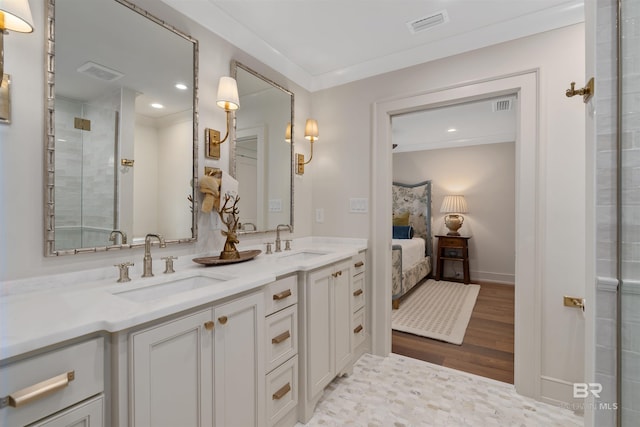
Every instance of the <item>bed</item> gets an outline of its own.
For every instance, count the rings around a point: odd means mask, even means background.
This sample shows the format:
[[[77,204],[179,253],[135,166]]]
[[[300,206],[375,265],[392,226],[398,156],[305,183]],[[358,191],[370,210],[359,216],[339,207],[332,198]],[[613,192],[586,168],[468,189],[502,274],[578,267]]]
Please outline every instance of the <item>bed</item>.
[[[394,310],[398,308],[403,297],[432,272],[432,263],[431,200],[431,180],[414,184],[393,183],[393,206],[394,222],[400,225],[394,228],[394,234],[401,234],[405,238],[392,239],[392,302]],[[406,219],[414,236],[404,235],[404,223]]]

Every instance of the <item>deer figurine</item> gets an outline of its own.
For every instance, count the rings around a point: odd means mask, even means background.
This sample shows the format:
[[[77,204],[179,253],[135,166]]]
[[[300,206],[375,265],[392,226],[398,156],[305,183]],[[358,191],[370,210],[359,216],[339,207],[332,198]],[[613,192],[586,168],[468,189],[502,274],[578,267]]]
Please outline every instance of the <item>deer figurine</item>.
[[[223,206],[218,212],[222,221],[226,226],[228,230],[222,230],[222,234],[226,236],[226,241],[223,250],[220,254],[220,259],[228,260],[231,259],[239,259],[240,255],[235,245],[239,243],[236,232],[239,221],[239,209],[237,205],[239,201],[239,196],[231,196],[226,194]],[[233,206],[227,206],[232,199],[233,199]]]

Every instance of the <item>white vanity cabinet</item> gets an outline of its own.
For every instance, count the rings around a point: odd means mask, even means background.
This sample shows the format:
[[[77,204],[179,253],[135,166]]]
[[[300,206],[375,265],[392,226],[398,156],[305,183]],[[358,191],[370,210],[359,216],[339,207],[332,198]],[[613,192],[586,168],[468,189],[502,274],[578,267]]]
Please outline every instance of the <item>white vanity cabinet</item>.
[[[351,327],[353,318],[351,285],[352,275],[352,263],[350,259],[310,272],[305,275],[303,292],[304,310],[301,320],[301,329],[304,335],[302,365],[301,373],[304,379],[305,387],[303,391],[303,404],[300,421],[307,422],[313,413],[314,408],[324,389],[335,377],[349,371],[353,362],[352,337],[353,333]]]
[[[105,354],[104,338],[99,337],[68,345],[0,367],[0,426],[22,426],[36,422],[32,425],[52,427],[74,425],[72,426],[100,427],[104,426],[104,387],[105,367],[104,358]]]
[[[265,288],[266,319],[265,325],[266,399],[266,419],[268,427],[278,426],[287,427],[295,425],[297,420],[297,410],[299,390],[298,384],[298,303],[297,276],[296,274],[280,278]]]
[[[264,299],[262,291],[244,296],[130,334],[130,403],[131,425],[136,427],[213,426],[264,426],[264,346],[263,342],[264,320]]]

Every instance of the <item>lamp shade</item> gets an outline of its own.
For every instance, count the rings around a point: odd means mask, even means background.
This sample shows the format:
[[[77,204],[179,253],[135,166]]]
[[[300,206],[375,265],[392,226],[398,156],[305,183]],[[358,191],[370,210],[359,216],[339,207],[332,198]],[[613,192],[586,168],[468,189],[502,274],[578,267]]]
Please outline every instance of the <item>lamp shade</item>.
[[[286,129],[285,132],[285,141],[289,143],[291,142],[291,123],[287,123]]]
[[[305,138],[313,142],[314,141],[318,139],[319,132],[318,128],[318,124],[316,120],[314,119],[307,119],[305,126]]]
[[[442,213],[467,213],[468,209],[466,201],[463,195],[447,195],[444,199],[440,211]]]
[[[240,105],[236,79],[226,76],[220,77],[217,96],[217,105],[221,108],[225,109],[226,111],[239,109]]]
[[[0,29],[8,30],[25,33],[31,33],[33,30],[33,20],[29,5],[28,0],[0,0]]]

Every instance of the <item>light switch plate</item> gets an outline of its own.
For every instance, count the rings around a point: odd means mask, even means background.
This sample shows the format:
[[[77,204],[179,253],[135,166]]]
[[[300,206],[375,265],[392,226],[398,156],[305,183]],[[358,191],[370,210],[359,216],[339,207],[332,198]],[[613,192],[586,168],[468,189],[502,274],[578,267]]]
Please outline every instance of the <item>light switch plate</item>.
[[[367,213],[368,211],[368,199],[366,198],[350,198],[350,212],[353,213]]]
[[[319,208],[315,210],[316,218],[316,222],[319,223],[323,223],[324,221],[324,210],[323,208]]]

